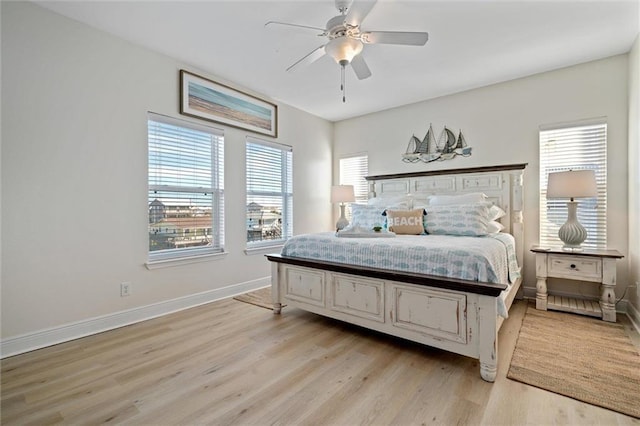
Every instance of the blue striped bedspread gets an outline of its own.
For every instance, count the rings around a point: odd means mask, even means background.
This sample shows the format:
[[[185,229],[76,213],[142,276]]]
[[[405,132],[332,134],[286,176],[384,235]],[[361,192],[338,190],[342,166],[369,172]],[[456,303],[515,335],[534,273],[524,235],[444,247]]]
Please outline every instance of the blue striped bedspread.
[[[314,234],[304,234],[292,237],[284,245],[281,254],[285,256],[327,261],[354,265],[425,274],[480,282],[509,284],[515,282],[520,276],[520,269],[517,264],[514,238],[511,234],[500,233],[482,237],[450,236],[446,235],[399,235],[395,238],[339,238],[332,232]],[[506,319],[507,315],[504,303],[498,303],[499,313]]]

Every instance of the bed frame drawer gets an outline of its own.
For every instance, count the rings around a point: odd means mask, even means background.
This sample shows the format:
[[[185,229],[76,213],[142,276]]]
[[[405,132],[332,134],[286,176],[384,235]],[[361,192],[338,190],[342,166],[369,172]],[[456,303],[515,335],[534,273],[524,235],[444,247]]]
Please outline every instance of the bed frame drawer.
[[[291,267],[289,266],[285,268],[285,291],[284,298],[322,307],[325,307],[325,273],[304,268]]]
[[[358,279],[351,276],[340,274],[331,274],[331,310],[384,323],[384,282],[382,281],[367,279]]]
[[[460,343],[467,343],[466,326],[466,296],[462,294],[428,289],[423,289],[394,284],[390,286],[392,302],[391,317],[393,326],[427,334],[435,337]]]

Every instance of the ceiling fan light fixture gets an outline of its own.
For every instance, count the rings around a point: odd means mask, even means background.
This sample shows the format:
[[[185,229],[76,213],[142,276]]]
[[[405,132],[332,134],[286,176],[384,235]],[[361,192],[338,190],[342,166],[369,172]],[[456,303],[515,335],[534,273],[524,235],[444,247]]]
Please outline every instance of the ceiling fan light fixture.
[[[353,58],[363,50],[363,43],[359,40],[345,36],[341,36],[330,40],[325,47],[325,52],[335,60],[339,65],[345,66],[351,62]]]

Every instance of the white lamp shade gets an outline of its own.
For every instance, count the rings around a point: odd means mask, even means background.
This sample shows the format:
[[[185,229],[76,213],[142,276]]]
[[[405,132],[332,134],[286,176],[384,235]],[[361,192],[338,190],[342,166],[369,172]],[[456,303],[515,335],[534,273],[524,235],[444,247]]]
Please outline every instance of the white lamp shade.
[[[363,50],[363,43],[360,41],[346,36],[342,36],[329,41],[325,47],[325,52],[335,60],[338,64],[345,65],[350,63],[353,58]]]
[[[597,196],[597,188],[594,170],[577,170],[575,171],[569,171],[549,173],[548,177],[547,194],[547,198],[570,198],[593,197]]]
[[[355,202],[354,185],[336,185],[332,186],[331,193],[331,203]]]

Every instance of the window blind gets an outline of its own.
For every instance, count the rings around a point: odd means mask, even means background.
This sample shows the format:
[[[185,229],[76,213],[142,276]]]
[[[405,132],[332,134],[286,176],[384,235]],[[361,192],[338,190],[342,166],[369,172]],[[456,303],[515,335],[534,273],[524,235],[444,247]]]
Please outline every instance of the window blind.
[[[224,244],[224,140],[222,130],[156,114],[148,113],[148,184],[149,260],[157,260],[190,256],[222,251]]]
[[[360,154],[341,158],[339,161],[340,170],[339,183],[342,185],[353,185],[356,203],[366,203],[368,199],[368,184],[365,178],[368,174],[368,156],[365,154]]]
[[[247,241],[248,246],[272,245],[291,237],[293,233],[293,189],[292,168],[293,156],[291,147],[250,137],[246,138],[246,217]]]
[[[598,197],[582,199],[578,199],[578,220],[587,229],[587,240],[581,245],[585,248],[606,248],[606,224],[607,180],[606,155],[607,139],[607,125],[604,121],[580,125],[569,125],[556,128],[547,128],[541,129],[539,134],[540,146],[540,244],[544,246],[558,246],[563,244],[558,237],[558,230],[566,221],[568,213],[566,203],[570,199],[546,199],[548,174],[561,171],[590,169],[595,171]]]
[[[340,171],[339,182],[342,185],[353,185],[354,187],[355,203],[363,204],[367,203],[369,190],[367,181],[364,179],[368,174],[368,155],[364,154],[359,154],[341,158],[339,162]],[[346,215],[349,220],[351,217],[351,207],[349,203],[346,209]]]

